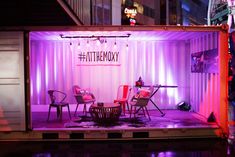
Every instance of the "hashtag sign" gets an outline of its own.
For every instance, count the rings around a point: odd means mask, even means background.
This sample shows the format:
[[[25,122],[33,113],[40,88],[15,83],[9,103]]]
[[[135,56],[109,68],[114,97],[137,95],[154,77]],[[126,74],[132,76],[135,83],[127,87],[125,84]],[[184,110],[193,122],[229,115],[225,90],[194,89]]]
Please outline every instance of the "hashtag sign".
[[[81,61],[85,61],[86,57],[86,55],[85,54],[81,52],[81,53],[78,54],[78,59]]]

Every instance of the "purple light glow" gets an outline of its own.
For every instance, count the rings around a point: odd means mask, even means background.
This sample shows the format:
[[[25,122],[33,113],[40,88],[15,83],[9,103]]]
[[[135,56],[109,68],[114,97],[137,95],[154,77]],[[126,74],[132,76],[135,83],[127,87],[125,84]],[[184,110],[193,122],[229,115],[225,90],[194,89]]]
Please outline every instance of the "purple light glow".
[[[33,58],[36,58],[42,62],[31,62],[32,66],[31,70],[34,71],[34,67],[38,67],[36,75],[31,75],[32,83],[32,94],[36,90],[37,96],[39,101],[32,95],[32,104],[46,104],[48,101],[47,93],[45,93],[49,88],[61,90],[68,94],[67,102],[75,103],[74,99],[71,95],[71,87],[76,84],[84,88],[89,88],[96,97],[97,101],[112,102],[116,97],[117,89],[120,84],[128,84],[133,85],[140,75],[147,85],[154,85],[158,84],[165,85],[177,85],[182,82],[184,82],[181,86],[188,86],[188,82],[182,81],[179,76],[186,73],[190,67],[188,62],[183,62],[183,68],[178,68],[179,61],[186,52],[185,43],[181,41],[169,41],[171,42],[142,40],[143,38],[147,38],[150,36],[142,36],[140,41],[128,39],[128,40],[116,39],[117,48],[114,47],[115,39],[106,39],[107,41],[97,46],[97,40],[93,41],[89,40],[89,47],[87,44],[87,39],[79,39],[79,41],[72,40],[72,45],[70,45],[70,41],[63,41],[49,40],[45,42],[35,40],[31,46],[31,54]],[[81,66],[77,66],[78,62],[78,54],[82,52],[95,52],[105,51],[119,52],[119,62],[120,66],[100,66],[104,63],[102,61],[87,64],[87,63]],[[161,88],[153,99],[161,108],[167,108],[172,109],[176,106],[177,100],[188,100],[189,98],[184,96],[186,95],[184,90],[178,90],[181,88],[171,89],[167,89]],[[155,108],[151,103],[148,108]],[[47,98],[45,100],[39,95],[43,95]],[[41,74],[45,80],[41,80]],[[80,44],[80,49],[78,46],[78,41]],[[111,65],[115,63],[107,62]],[[128,44],[128,51],[126,45]],[[44,55],[40,55],[41,52]],[[183,55],[179,55],[180,52]]]
[[[171,85],[176,83],[173,81],[173,78],[172,74],[171,69],[168,69],[169,73],[168,72],[166,81],[168,83],[165,83]],[[167,95],[170,97],[172,97],[174,93],[174,89],[168,89],[167,91]]]
[[[164,152],[159,152],[157,157],[174,157],[176,155],[172,152],[168,151]]]
[[[84,31],[52,32],[30,32],[30,62],[31,104],[37,108],[41,107],[37,104],[43,105],[49,103],[49,98],[47,92],[48,89],[56,89],[65,92],[67,95],[66,101],[72,104],[76,103],[71,90],[73,85],[79,85],[81,88],[88,89],[95,95],[97,102],[113,102],[117,95],[118,86],[122,84],[135,85],[135,81],[141,76],[144,81],[145,85],[177,85],[177,88],[160,88],[151,99],[162,109],[175,109],[178,102],[184,101],[190,103],[193,111],[197,112],[206,117],[213,111],[219,120],[221,105],[219,104],[221,91],[220,87],[221,85],[220,73],[216,74],[191,73],[190,66],[191,53],[208,50],[214,48],[218,48],[222,59],[226,56],[220,51],[227,48],[220,43],[221,37],[219,28],[213,28],[212,31],[208,32],[210,28],[206,29],[201,28],[200,32],[193,32],[199,28],[191,27],[193,30],[176,26],[176,31],[165,28],[148,31],[119,31],[119,29],[113,27],[115,31]],[[130,32],[131,36],[127,39],[122,39],[106,38],[107,41],[97,46],[97,40],[92,41],[89,37],[89,46],[87,43],[88,39],[64,39],[60,38],[60,33],[74,35],[122,35]],[[107,52],[114,53],[114,51],[119,54],[117,63],[112,59],[114,55],[108,59],[102,59],[94,60],[103,55],[99,52]],[[93,52],[93,60],[85,58],[82,66],[77,66],[84,56],[87,57],[88,52]],[[150,102],[147,109],[156,109],[156,107]],[[163,153],[162,156],[172,156],[172,153]],[[151,28],[141,27],[143,29],[149,30]],[[115,50],[114,42],[118,43]],[[111,30],[105,27],[101,30]],[[226,108],[226,103],[221,104]],[[227,65],[223,63],[220,67]],[[123,30],[133,30],[127,28]],[[80,44],[80,49],[78,46],[78,41]],[[119,66],[109,66],[114,64]],[[171,125],[167,127],[176,127]]]
[[[118,36],[116,35],[124,36],[128,34],[131,34],[129,38],[126,40],[131,41],[177,41],[175,40],[181,41],[190,39],[194,38],[199,35],[203,34],[205,32],[194,32],[184,31],[186,32],[178,31],[174,31],[168,32],[170,31],[162,31],[72,31],[60,32],[62,31],[56,32],[32,32],[30,33],[32,41],[33,40],[39,40],[58,41],[65,41],[70,42],[71,40],[76,41],[76,39],[69,39],[61,38],[59,34],[63,34],[69,36]],[[121,40],[123,41],[127,39],[125,38],[121,38],[116,40]],[[106,38],[107,41],[110,38]],[[77,39],[80,40],[80,38]]]
[[[155,64],[155,58],[153,57],[151,57],[150,60],[152,62],[151,67],[152,70],[151,71],[152,76],[151,74],[151,80],[152,82],[150,83],[154,84],[155,83],[154,80],[155,82],[156,72],[155,66],[156,62]],[[151,56],[154,56],[155,52],[154,47],[154,42],[152,42],[151,47],[152,52],[151,50]]]
[[[68,76],[69,75],[67,71],[66,72],[66,68],[67,64],[64,63],[68,63],[67,56],[66,58],[66,54],[63,50],[62,55],[62,60],[63,64],[62,69],[63,76],[64,78]],[[68,83],[66,82],[63,84],[65,85]],[[62,47],[66,47],[64,44],[66,43],[63,43],[64,46]],[[77,47],[76,46],[76,48],[77,48]]]
[[[159,76],[158,74],[159,78],[159,84],[163,84],[161,85],[165,84],[165,79],[166,81],[165,76],[165,71],[166,73],[164,61],[163,55],[164,53],[160,48],[159,66],[159,74],[158,72]]]
[[[48,87],[49,77],[49,73],[48,69],[49,71],[48,64],[48,57],[46,52],[45,59],[45,76],[46,82],[45,80],[46,86],[47,89]]]
[[[53,70],[54,74],[54,83],[57,83],[57,60],[59,60],[59,57],[57,57],[57,53],[55,51],[54,56],[54,66]],[[52,70],[52,69],[51,68],[51,70]]]
[[[146,46],[146,42],[147,41],[143,42],[142,47],[142,52],[146,51],[146,55],[143,55],[142,62],[143,60],[142,65],[143,65],[142,72],[140,73],[145,74],[146,74],[147,69],[146,58],[148,55],[149,57],[148,52],[149,54],[147,47]]]
[[[38,64],[37,68],[36,72],[37,70],[36,77],[36,88],[37,96],[41,95],[40,94],[41,88],[41,70],[39,65]],[[38,100],[37,103],[40,104],[40,99],[36,99]]]
[[[34,90],[32,89],[34,89],[34,85],[32,81],[30,83],[30,96],[32,100],[34,94]]]

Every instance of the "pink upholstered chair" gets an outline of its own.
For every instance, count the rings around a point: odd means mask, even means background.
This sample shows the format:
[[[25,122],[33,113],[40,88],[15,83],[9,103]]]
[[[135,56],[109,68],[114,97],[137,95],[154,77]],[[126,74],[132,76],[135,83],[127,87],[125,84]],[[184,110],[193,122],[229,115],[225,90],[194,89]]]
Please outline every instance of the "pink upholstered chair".
[[[131,86],[127,85],[120,85],[118,88],[117,97],[114,101],[114,103],[118,103],[122,106],[122,110],[125,116],[125,108],[126,104],[129,112],[129,106],[128,101],[132,88]]]
[[[86,105],[89,104],[94,104],[94,103],[96,100],[94,95],[88,91],[80,88],[78,85],[74,85],[73,88],[73,94],[76,100],[77,104],[75,111],[74,116],[76,116],[77,110],[79,105],[82,104],[84,105],[83,110],[84,115],[88,114],[87,113],[87,109]]]

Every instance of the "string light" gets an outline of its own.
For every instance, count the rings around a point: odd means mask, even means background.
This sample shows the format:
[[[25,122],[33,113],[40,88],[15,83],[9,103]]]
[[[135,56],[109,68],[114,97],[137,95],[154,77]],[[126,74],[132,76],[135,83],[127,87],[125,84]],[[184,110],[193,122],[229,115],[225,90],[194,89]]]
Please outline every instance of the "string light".
[[[78,49],[80,49],[80,40],[78,43]]]
[[[115,50],[117,48],[117,44],[115,40],[114,46]]]
[[[116,50],[117,46],[116,39],[115,37],[114,47]]]
[[[128,51],[129,47],[128,42],[129,44],[129,40],[127,38],[126,43],[126,51]]]
[[[89,44],[89,40],[87,40],[87,46],[91,45]]]
[[[60,37],[63,38],[71,39],[80,38],[93,39],[108,38],[116,38],[114,39],[119,38],[129,38],[131,34],[127,33],[129,34],[121,35],[89,35],[85,36],[87,35],[83,36],[73,35],[68,35],[60,34]]]
[[[96,41],[96,45],[99,46],[100,46],[100,40],[97,39]]]
[[[128,52],[129,47],[128,43],[127,45],[126,43],[126,49]]]
[[[104,45],[105,49],[107,46],[107,40],[105,38]]]

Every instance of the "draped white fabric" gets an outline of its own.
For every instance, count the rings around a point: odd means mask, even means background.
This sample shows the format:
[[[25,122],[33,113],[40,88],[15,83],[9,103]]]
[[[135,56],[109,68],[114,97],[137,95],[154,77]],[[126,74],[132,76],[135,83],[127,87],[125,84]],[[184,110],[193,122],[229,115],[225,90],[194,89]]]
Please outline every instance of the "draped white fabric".
[[[118,86],[121,84],[135,85],[135,81],[141,76],[146,86],[159,84],[164,85],[177,85],[177,88],[160,88],[158,92],[155,94],[153,99],[161,109],[174,109],[177,104],[181,101],[185,101],[189,102],[189,89],[190,59],[189,44],[184,41],[128,41],[128,48],[127,45],[127,41],[120,40],[115,41],[117,43],[117,47],[114,46],[114,41],[109,40],[106,47],[104,43],[98,45],[96,41],[91,41],[88,46],[86,41],[80,41],[80,48],[74,42],[71,46],[69,42],[59,41],[31,41],[31,63],[30,67],[31,85],[31,104],[49,104],[49,98],[47,92],[48,89],[57,89],[67,93],[67,101],[71,103],[75,103],[72,93],[72,85],[78,85],[83,88],[89,89],[95,96],[98,102],[112,102],[116,98]],[[93,65],[78,65],[78,56],[79,52],[87,52],[89,51],[104,51],[119,52],[119,61],[120,65]],[[148,108],[155,108],[150,102]]]

